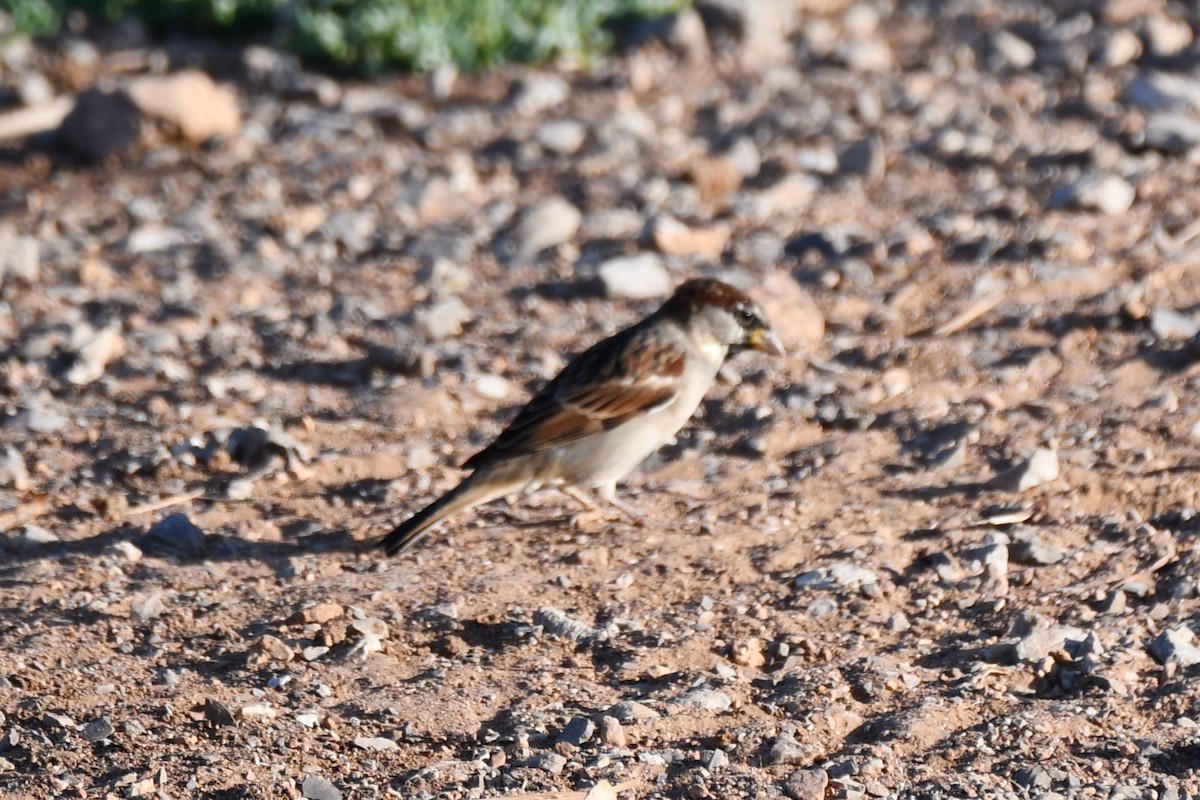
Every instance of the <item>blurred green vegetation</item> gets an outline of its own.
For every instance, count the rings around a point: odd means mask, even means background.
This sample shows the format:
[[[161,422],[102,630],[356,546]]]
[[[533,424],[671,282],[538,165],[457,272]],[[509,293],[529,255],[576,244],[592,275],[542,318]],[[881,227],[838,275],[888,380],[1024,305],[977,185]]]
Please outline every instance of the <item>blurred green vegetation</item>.
[[[245,37],[267,38],[299,54],[304,60],[369,73],[390,69],[425,71],[450,62],[469,71],[508,62],[541,62],[559,55],[592,56],[610,46],[612,27],[667,15],[687,4],[689,0],[0,0],[0,9],[8,12],[12,32],[36,36],[56,35],[67,11],[82,11],[91,19],[114,21],[127,14],[144,22],[152,31],[222,33]]]

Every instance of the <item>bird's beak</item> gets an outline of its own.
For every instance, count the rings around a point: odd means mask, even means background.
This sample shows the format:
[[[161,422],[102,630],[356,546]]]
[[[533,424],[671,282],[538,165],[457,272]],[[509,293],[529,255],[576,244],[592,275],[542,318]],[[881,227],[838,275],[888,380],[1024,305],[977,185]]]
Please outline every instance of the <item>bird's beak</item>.
[[[786,355],[786,351],[776,334],[771,330],[767,328],[760,328],[752,332],[748,339],[748,344],[751,348],[773,356],[782,357]]]

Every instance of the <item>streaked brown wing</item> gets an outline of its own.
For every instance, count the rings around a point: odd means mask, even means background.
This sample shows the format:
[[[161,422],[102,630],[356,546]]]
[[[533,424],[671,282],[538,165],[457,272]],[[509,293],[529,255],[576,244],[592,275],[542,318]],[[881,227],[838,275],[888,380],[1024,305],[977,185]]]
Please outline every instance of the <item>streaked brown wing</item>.
[[[529,402],[492,444],[465,462],[464,468],[477,469],[505,459],[558,447],[613,428],[635,416],[666,405],[675,397],[684,366],[683,352],[648,335],[645,327],[637,326],[599,343],[576,358]]]

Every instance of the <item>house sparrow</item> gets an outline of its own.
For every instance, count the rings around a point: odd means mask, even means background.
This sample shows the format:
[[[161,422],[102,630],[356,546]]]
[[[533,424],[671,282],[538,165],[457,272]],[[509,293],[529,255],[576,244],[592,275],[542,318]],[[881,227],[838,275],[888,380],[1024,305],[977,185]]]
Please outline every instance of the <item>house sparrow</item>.
[[[728,355],[749,348],[782,357],[784,349],[758,306],[742,292],[718,280],[697,279],[684,282],[659,309],[642,321],[597,344],[575,358],[528,403],[493,443],[463,463],[472,472],[461,483],[394,529],[380,543],[389,556],[412,546],[433,526],[456,513],[513,493],[545,486],[557,487],[586,503],[579,490],[593,490],[600,498],[635,517],[615,496],[615,485],[676,433],[693,414]]]

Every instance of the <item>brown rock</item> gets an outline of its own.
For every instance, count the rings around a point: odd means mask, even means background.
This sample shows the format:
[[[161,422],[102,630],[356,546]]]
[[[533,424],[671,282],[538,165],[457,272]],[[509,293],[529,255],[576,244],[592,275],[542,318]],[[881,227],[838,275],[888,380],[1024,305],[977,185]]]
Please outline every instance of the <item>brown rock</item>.
[[[626,745],[626,736],[620,722],[614,717],[607,715],[601,717],[599,728],[599,741],[606,746],[617,748],[624,748]]]
[[[172,123],[184,138],[194,144],[200,144],[217,135],[232,135],[241,131],[241,117],[235,94],[231,89],[217,86],[207,74],[194,70],[186,70],[171,75],[141,77],[131,82],[128,87],[129,97],[143,114]]]
[[[828,784],[828,776],[824,769],[802,769],[791,773],[784,782],[783,789],[784,793],[793,800],[823,800]]]
[[[313,606],[295,611],[284,623],[288,625],[323,624],[344,616],[344,608],[340,605],[333,603],[320,603]]]
[[[261,666],[272,661],[286,663],[292,660],[294,654],[291,648],[279,638],[271,635],[263,635],[252,645],[252,655],[250,659],[252,666]]]
[[[653,232],[654,243],[658,250],[666,254],[679,255],[695,255],[712,260],[718,258],[725,249],[730,239],[730,229],[728,225],[720,224],[705,228],[692,228],[669,216],[662,216],[655,220]]]

